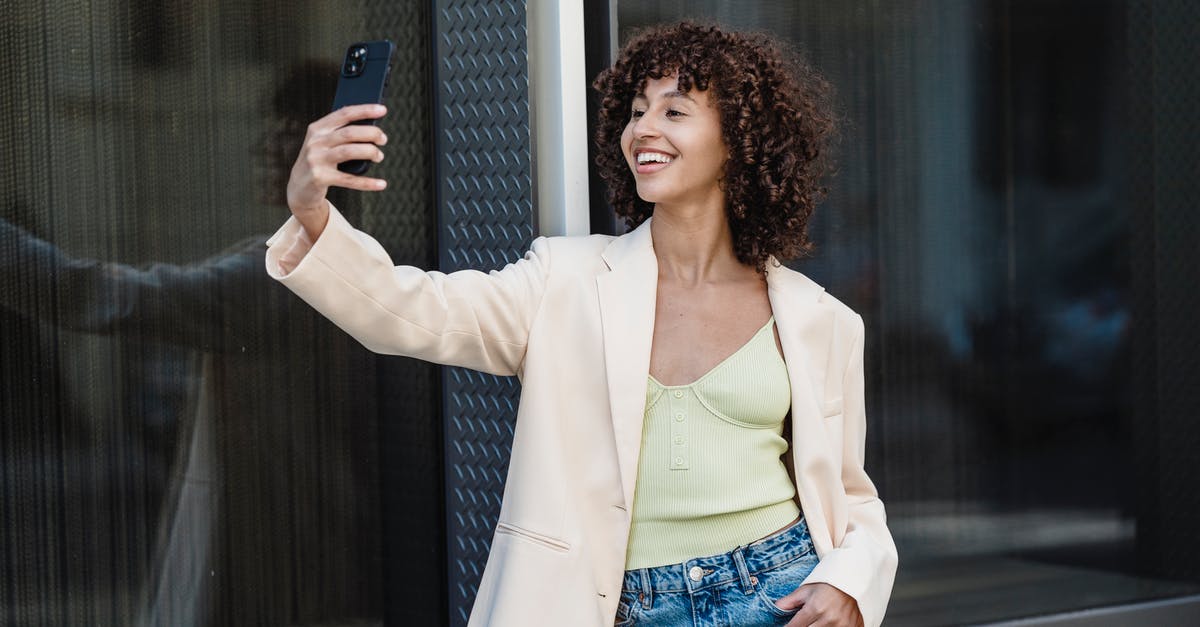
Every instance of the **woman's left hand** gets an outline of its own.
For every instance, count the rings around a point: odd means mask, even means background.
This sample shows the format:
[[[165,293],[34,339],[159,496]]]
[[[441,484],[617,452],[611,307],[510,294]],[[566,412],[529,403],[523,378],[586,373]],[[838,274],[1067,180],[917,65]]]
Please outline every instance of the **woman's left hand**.
[[[801,586],[791,593],[776,602],[777,606],[785,610],[800,609],[787,624],[788,627],[828,626],[845,627],[862,627],[863,620],[855,599],[833,586],[825,583],[814,583]]]

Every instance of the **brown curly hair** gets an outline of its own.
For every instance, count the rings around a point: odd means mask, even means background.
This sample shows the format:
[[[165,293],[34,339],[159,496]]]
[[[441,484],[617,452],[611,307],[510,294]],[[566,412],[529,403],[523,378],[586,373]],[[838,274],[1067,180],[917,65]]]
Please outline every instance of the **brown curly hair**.
[[[677,74],[679,91],[706,90],[720,113],[723,141],[730,151],[722,181],[735,252],[739,261],[763,271],[770,256],[785,260],[801,257],[812,249],[806,230],[812,211],[827,191],[821,181],[833,166],[829,153],[836,126],[830,85],[809,63],[766,34],[728,32],[714,26],[684,22],[650,28],[637,34],[622,49],[615,63],[592,82],[602,96],[595,135],[598,171],[608,187],[610,204],[631,229],[650,217],[654,206],[638,197],[633,176],[621,150],[621,135],[630,120],[632,100],[649,80]]]

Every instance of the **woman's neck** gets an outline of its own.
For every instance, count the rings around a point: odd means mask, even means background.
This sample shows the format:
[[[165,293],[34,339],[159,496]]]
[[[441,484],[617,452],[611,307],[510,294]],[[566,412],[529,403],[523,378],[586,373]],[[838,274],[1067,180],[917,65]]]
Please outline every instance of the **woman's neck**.
[[[705,208],[695,207],[680,209],[655,205],[651,227],[651,234],[659,270],[659,279],[691,286],[713,281],[722,281],[740,277],[752,269],[740,263],[734,253],[732,234],[723,207]]]

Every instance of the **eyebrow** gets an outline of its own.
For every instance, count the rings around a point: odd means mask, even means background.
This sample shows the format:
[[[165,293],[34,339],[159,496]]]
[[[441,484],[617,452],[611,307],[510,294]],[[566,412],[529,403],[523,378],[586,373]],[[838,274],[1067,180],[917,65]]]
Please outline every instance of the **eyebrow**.
[[[661,96],[665,99],[684,99],[695,103],[695,100],[685,93],[678,90],[673,90],[665,93]],[[634,95],[634,99],[648,100],[644,92],[639,92]]]

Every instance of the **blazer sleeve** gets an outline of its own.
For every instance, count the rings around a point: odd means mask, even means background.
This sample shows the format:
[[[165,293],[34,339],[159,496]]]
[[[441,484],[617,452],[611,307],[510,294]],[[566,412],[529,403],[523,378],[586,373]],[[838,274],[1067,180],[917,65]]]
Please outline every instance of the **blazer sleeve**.
[[[863,347],[865,331],[861,317],[854,314],[855,327],[848,364],[843,375],[843,450],[841,476],[848,504],[848,518],[846,532],[838,545],[824,556],[805,583],[823,582],[834,586],[856,599],[866,627],[876,626],[881,623],[891,594],[898,563],[897,550],[887,525],[884,506],[864,468],[866,430]]]
[[[324,231],[306,252],[301,224],[292,217],[268,242],[266,271],[373,352],[406,356],[503,375],[517,375],[523,362],[530,329],[542,297],[550,262],[549,247],[544,238],[538,238],[523,259],[490,273],[467,270],[447,274],[408,266],[394,266],[387,252],[375,239],[352,228],[335,208]],[[279,263],[285,255],[293,257],[293,263]]]

